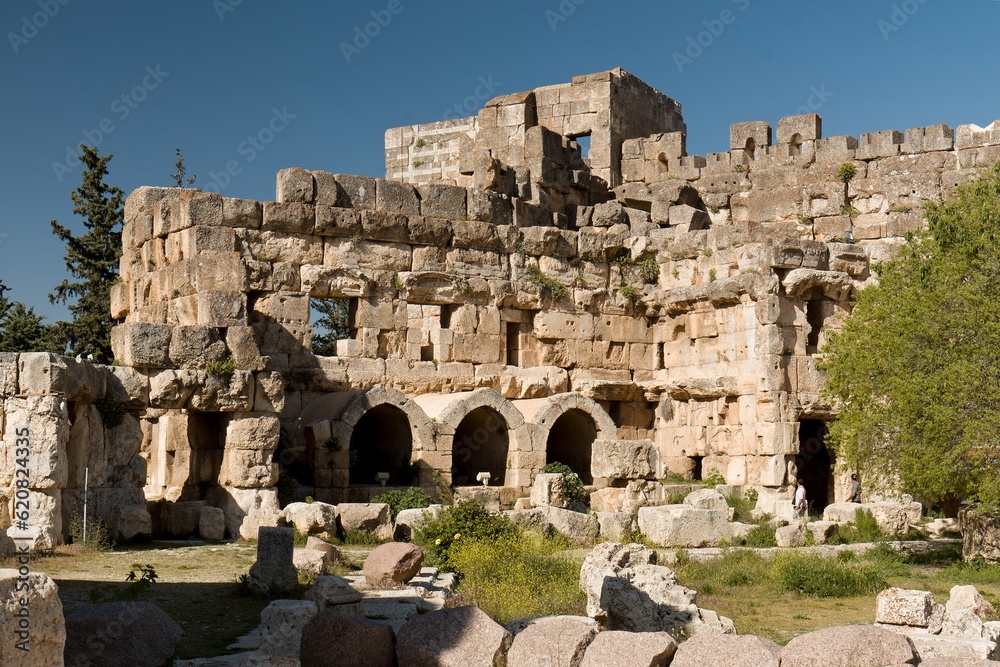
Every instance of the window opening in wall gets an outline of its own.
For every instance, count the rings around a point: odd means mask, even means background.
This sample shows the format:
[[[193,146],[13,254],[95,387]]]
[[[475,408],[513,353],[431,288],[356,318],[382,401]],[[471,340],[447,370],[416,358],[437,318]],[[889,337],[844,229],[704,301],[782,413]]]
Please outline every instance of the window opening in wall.
[[[507,365],[512,366],[521,366],[520,331],[520,326],[518,323],[508,322],[506,332],[506,343]]]
[[[655,349],[656,359],[656,370],[664,370],[665,366],[666,344],[661,342],[657,344]]]
[[[435,360],[434,345],[424,345],[420,347],[420,360],[426,362]]]
[[[440,306],[440,329],[451,329],[451,319],[454,306],[449,304]]]
[[[792,156],[800,156],[802,153],[802,144],[803,142],[800,134],[796,133],[791,139],[790,144],[790,151]]]
[[[807,322],[809,327],[806,350],[807,354],[812,355],[818,352],[820,334],[825,319],[823,311],[824,303],[821,299],[816,298],[807,302],[806,310]]]
[[[608,413],[618,429],[622,426],[623,416],[623,401],[608,401]]]
[[[701,480],[703,475],[703,456],[694,456],[690,457],[692,462],[692,480]]]
[[[591,146],[591,134],[587,133],[573,137],[580,147],[581,157],[585,162],[589,161],[589,154]]]
[[[748,138],[745,145],[745,152],[749,160],[754,160],[756,147],[755,140],[752,138]]]
[[[312,352],[316,355],[329,357],[337,355],[337,341],[354,339],[356,329],[358,298],[311,298],[310,303],[311,310],[310,315],[313,326]]]

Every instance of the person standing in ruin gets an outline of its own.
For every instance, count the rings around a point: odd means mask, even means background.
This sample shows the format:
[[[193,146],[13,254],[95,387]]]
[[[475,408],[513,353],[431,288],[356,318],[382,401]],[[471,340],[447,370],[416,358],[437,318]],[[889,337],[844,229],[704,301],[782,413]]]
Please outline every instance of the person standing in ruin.
[[[851,480],[850,493],[846,501],[850,503],[861,503],[860,492],[860,483],[858,479],[858,475],[856,473],[851,475]]]
[[[807,513],[807,502],[806,491],[803,480],[801,478],[796,480],[796,487],[794,497],[793,509],[795,510],[796,517],[801,517]]]

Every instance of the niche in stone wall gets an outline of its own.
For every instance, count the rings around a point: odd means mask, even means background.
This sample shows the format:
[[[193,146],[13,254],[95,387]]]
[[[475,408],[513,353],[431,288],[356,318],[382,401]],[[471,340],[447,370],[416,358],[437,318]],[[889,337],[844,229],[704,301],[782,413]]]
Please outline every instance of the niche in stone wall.
[[[597,437],[597,426],[592,417],[581,409],[571,409],[562,414],[553,424],[549,432],[546,448],[546,463],[558,462],[567,465],[586,484],[594,483],[591,468],[592,446]]]
[[[379,473],[388,473],[387,486],[408,486],[414,481],[414,470],[411,459],[413,442],[410,422],[405,412],[394,405],[382,404],[372,408],[363,415],[352,431],[349,450],[349,485],[355,486],[379,485]]]
[[[453,440],[452,462],[453,460],[452,479],[454,486],[468,486],[477,485],[477,475],[482,472],[490,473],[489,486],[503,486],[505,482],[509,445],[508,425],[502,416],[490,407],[479,407],[469,412],[456,428]]]

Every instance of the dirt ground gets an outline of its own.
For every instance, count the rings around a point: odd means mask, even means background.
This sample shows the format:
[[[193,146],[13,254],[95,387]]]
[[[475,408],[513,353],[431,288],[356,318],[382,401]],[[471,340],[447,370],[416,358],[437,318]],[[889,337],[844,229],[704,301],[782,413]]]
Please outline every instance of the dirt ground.
[[[237,577],[248,572],[256,557],[256,544],[236,543],[213,545],[202,544],[194,546],[184,543],[156,544],[123,551],[80,551],[67,546],[51,554],[31,561],[31,570],[46,573],[57,582],[65,614],[91,602],[91,591],[110,582],[124,587],[127,574],[138,565],[152,564],[159,578],[140,599],[157,604],[182,627],[184,634],[178,653],[181,658],[210,657],[227,653],[226,646],[259,624],[261,611],[269,601],[239,594],[236,584]],[[363,561],[366,550],[361,547],[343,547],[342,551],[352,562]],[[12,562],[0,563],[0,567],[10,567]]]

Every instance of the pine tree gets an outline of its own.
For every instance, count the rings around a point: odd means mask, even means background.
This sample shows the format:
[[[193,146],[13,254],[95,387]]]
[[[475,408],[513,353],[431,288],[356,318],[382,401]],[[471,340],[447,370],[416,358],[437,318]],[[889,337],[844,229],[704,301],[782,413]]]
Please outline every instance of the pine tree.
[[[315,321],[312,348],[314,354],[320,356],[336,356],[336,341],[350,338],[349,323],[349,301],[342,299],[323,299],[315,298],[311,300],[311,308],[321,316]]]
[[[35,314],[32,308],[25,307],[22,303],[10,301],[4,296],[8,289],[0,280],[0,352],[45,352],[62,353],[66,349],[61,325],[48,325],[44,323],[44,318]]]
[[[180,149],[176,148],[176,160],[175,164],[176,172],[171,174],[170,178],[174,180],[176,187],[189,187],[195,183],[197,176],[195,175],[189,177],[185,182],[186,170],[183,157]]]
[[[96,361],[107,363],[112,359],[110,335],[114,322],[110,314],[110,288],[118,279],[118,265],[122,248],[121,231],[124,195],[121,189],[107,184],[104,179],[108,174],[107,165],[113,155],[99,156],[96,148],[82,145],[81,161],[85,167],[82,184],[71,196],[75,205],[73,212],[83,218],[87,232],[76,237],[70,229],[52,221],[53,232],[67,245],[65,260],[68,271],[75,281],[64,280],[49,297],[52,302],[67,303],[74,320],[65,327],[70,348],[75,355],[93,355]]]

